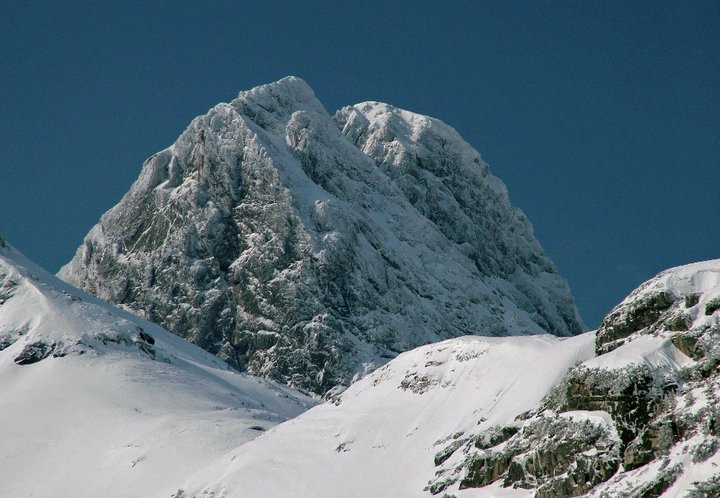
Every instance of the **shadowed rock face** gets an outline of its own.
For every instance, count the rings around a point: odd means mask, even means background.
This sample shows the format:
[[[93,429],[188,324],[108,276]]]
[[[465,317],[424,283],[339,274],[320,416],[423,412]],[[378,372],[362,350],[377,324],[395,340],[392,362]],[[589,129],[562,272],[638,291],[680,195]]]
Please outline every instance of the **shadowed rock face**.
[[[620,306],[613,310],[602,322],[596,336],[596,352],[601,353],[608,352],[622,344],[624,339],[636,332],[658,324],[665,311],[669,309],[678,298],[667,292],[658,292],[644,296],[640,299],[624,306]],[[674,324],[675,329],[684,322],[680,321]]]
[[[332,119],[304,81],[292,77],[244,92],[229,104],[220,104],[194,120],[174,145],[147,160],[137,181],[119,204],[105,214],[60,274],[65,280],[115,304],[124,305],[229,361],[236,367],[321,394],[408,349],[437,340],[472,333],[491,335],[550,333],[567,336],[581,331],[582,325],[567,286],[532,235],[532,228],[522,213],[510,205],[505,188],[468,144],[442,122],[375,102],[342,109]]]
[[[537,487],[536,497],[565,496],[575,495],[589,491],[592,487],[608,479],[620,465],[618,444],[609,428],[602,424],[597,424],[587,420],[579,422],[568,418],[536,417],[523,428],[523,433],[507,444],[494,446],[482,456],[477,456],[471,461],[467,475],[460,484],[460,488],[476,487],[492,483],[502,477],[504,485],[529,489]],[[595,450],[592,456],[587,453],[591,450]]]

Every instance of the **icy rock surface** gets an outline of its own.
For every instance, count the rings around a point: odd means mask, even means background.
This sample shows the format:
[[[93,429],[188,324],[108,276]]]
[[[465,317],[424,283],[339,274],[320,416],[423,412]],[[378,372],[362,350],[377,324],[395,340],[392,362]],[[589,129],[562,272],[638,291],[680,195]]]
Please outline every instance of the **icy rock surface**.
[[[244,92],[229,104],[220,104],[196,119],[171,147],[147,159],[137,181],[117,206],[108,211],[88,234],[72,261],[58,273],[63,279],[99,297],[132,310],[203,347],[241,369],[321,394],[366,372],[400,353],[426,343],[472,333],[495,336],[549,333],[566,336],[581,332],[582,325],[568,288],[538,244],[524,215],[509,203],[505,187],[454,130],[439,121],[373,102],[345,108],[332,118],[301,79],[291,77]]]

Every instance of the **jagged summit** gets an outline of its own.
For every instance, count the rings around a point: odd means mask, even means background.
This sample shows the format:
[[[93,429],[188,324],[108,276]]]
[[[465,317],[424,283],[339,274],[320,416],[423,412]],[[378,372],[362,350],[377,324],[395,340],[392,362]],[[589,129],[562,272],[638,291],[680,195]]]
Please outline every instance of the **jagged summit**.
[[[220,104],[196,119],[171,147],[147,159],[138,179],[118,205],[108,211],[90,232],[72,261],[60,271],[62,278],[106,300],[125,306],[208,349],[240,368],[320,393],[419,345],[461,335],[575,334],[583,328],[568,288],[532,235],[532,228],[524,215],[510,204],[503,183],[493,176],[478,154],[453,130],[439,121],[376,102],[343,108],[332,118],[302,79],[290,77],[243,92],[229,104]]]
[[[321,102],[317,99],[313,90],[304,80],[295,76],[287,76],[278,81],[256,87],[252,89],[240,92],[238,97],[231,103],[242,113],[245,105],[256,105],[271,113],[283,108],[290,113],[300,110],[313,111],[322,114],[328,114]]]

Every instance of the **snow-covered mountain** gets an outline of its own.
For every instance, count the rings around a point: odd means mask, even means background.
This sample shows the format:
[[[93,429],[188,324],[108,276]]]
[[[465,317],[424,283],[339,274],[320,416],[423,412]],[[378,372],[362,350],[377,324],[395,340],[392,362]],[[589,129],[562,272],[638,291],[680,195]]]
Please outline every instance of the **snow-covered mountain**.
[[[246,370],[328,396],[321,405],[292,388],[232,371],[224,361],[128,311],[116,309],[46,274],[0,240],[0,496],[143,496],[163,498],[384,497],[680,497],[720,497],[720,259],[671,269],[643,284],[608,314],[597,331],[573,336],[582,327],[567,287],[539,246],[524,215],[510,205],[503,185],[455,131],[438,121],[373,101],[343,108],[331,118],[301,79],[289,78],[245,92],[196,119],[174,145],[149,159],[129,193],[95,225],[73,260],[60,272],[64,278],[166,326]],[[328,390],[385,363],[344,390]]]
[[[71,262],[58,273],[62,278],[96,296],[128,308],[207,349],[241,369],[319,393],[364,374],[403,351],[432,342],[473,333],[492,336],[550,333],[564,337],[581,332],[582,324],[567,286],[539,245],[525,216],[510,204],[505,187],[476,153],[454,130],[439,121],[373,101],[342,109],[332,118],[301,79],[291,77],[250,90],[196,118],[172,146],[147,160],[137,181],[117,206],[108,211],[90,232]]]
[[[34,265],[0,238],[0,497],[96,497],[165,496],[166,490],[222,453],[256,437],[269,428],[306,410],[316,402],[287,387],[232,371],[224,362],[162,328],[102,302],[68,285]]]
[[[262,436],[222,456],[177,486],[176,496],[271,497],[293,496],[304,497],[415,497],[426,496],[542,498],[576,496],[626,498],[676,497],[713,498],[720,494],[720,259],[668,270],[641,286],[609,314],[598,331],[564,339],[548,336],[490,338],[465,336],[403,353],[332,400],[270,430]]]

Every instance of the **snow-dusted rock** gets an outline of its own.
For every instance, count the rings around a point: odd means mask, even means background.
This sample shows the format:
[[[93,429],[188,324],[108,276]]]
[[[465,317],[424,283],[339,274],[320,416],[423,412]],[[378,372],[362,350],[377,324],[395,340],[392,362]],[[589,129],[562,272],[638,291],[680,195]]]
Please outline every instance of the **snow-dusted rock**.
[[[262,434],[265,430],[304,411],[316,402],[288,387],[232,371],[223,361],[156,325],[99,301],[49,275],[2,241],[0,245],[0,457],[0,497],[116,497],[164,495],[168,488],[215,457]]]
[[[580,332],[582,325],[567,286],[540,248],[524,215],[510,204],[504,187],[474,150],[449,127],[436,120],[372,102],[340,110],[333,120],[302,79],[291,77],[244,92],[229,104],[220,104],[192,122],[175,144],[147,160],[139,177],[126,196],[90,232],[72,261],[59,272],[62,278],[99,297],[128,308],[209,350],[241,369],[320,393],[363,374],[402,352],[427,343],[471,333],[496,336],[550,333],[565,336]]]
[[[490,173],[488,166],[479,155],[456,131],[439,120],[413,113],[380,102],[366,102],[337,111],[335,118],[344,135],[373,160],[403,193],[409,202],[469,258],[483,277],[508,281],[513,285],[504,289],[508,298],[525,310],[531,310],[532,319],[546,331],[560,335],[577,330],[579,321],[567,283],[557,273],[553,264],[544,253],[532,233],[532,226],[522,212],[511,205],[504,184]]]

